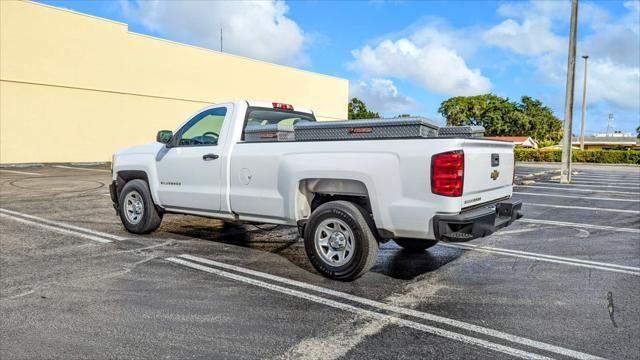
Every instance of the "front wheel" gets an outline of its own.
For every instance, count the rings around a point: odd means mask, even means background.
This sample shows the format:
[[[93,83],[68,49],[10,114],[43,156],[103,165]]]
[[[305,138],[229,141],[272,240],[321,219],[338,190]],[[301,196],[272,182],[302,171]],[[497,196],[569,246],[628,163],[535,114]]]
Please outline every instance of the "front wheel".
[[[152,232],[158,228],[162,220],[162,214],[158,213],[153,202],[147,183],[139,179],[128,181],[124,186],[119,197],[119,214],[122,222],[127,231],[137,234],[146,234]]]
[[[438,243],[438,240],[413,239],[413,238],[398,238],[393,240],[399,245],[406,250],[410,252],[420,252],[434,246]]]
[[[347,201],[332,201],[321,205],[313,211],[308,223],[305,227],[304,241],[307,254],[312,264],[316,270],[325,276],[336,280],[351,281],[363,275],[373,266],[377,257],[378,243],[372,229],[371,221],[367,219],[369,215],[359,206]]]

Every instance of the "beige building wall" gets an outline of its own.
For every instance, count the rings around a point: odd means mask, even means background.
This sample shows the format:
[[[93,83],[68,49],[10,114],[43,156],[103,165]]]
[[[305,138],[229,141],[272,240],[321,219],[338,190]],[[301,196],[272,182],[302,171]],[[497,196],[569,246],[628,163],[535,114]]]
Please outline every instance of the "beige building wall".
[[[348,84],[346,80],[168,41],[129,32],[125,24],[25,1],[0,1],[0,163],[65,162],[109,161],[112,153],[122,147],[153,141],[157,130],[175,128],[198,109],[213,103],[239,99],[272,100],[312,108],[319,119],[342,119],[347,118]]]

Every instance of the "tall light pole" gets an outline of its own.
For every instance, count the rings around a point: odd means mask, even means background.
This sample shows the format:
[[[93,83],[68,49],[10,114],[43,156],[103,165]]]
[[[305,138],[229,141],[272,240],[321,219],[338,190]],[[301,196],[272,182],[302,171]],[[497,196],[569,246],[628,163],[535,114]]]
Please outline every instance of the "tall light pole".
[[[582,100],[581,121],[580,144],[580,150],[584,150],[584,137],[585,123],[586,103],[586,99],[587,77],[588,55],[583,55],[582,57],[584,60],[584,69],[583,92]]]
[[[571,152],[572,130],[572,121],[574,97],[575,67],[576,45],[577,22],[578,12],[578,0],[572,0],[570,30],[569,48],[567,74],[564,116],[564,131],[562,147],[562,164],[560,178],[560,183],[569,183],[571,180]]]

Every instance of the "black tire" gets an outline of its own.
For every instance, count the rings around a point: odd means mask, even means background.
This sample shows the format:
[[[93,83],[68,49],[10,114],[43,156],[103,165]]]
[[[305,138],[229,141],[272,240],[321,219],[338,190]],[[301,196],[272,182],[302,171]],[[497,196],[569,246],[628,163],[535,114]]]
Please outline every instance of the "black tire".
[[[434,246],[438,243],[438,240],[415,239],[409,238],[398,238],[393,240],[400,246],[406,250],[410,252],[420,252]]]
[[[372,221],[366,211],[359,206],[347,201],[331,201],[318,206],[311,215],[304,232],[305,249],[311,263],[317,271],[328,278],[344,281],[352,281],[370,270],[375,263],[378,251],[378,241],[372,230]],[[316,247],[315,238],[316,231],[321,223],[330,219],[336,219],[347,225],[353,236],[353,252],[348,262],[339,266],[334,266],[324,260]]]
[[[122,222],[127,231],[136,234],[147,234],[154,231],[160,226],[162,219],[162,215],[157,211],[149,190],[148,185],[145,181],[138,179],[134,179],[125,184],[119,196],[119,214]],[[132,215],[127,216],[127,205],[125,202],[130,193],[134,198],[138,196],[143,206],[142,211],[139,215],[139,220],[135,221],[131,220]]]

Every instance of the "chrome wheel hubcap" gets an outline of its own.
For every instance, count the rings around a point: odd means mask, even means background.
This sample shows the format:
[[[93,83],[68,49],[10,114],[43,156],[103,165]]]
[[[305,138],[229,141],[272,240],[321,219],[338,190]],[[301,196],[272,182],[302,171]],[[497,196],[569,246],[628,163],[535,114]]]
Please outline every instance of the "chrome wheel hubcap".
[[[126,196],[124,200],[124,211],[126,219],[132,224],[136,224],[140,222],[144,213],[144,204],[141,195],[136,191],[130,191]]]
[[[344,221],[337,219],[326,219],[320,223],[315,232],[314,239],[315,247],[317,252],[325,263],[332,266],[341,266],[347,263],[353,257],[355,239],[351,229]]]

